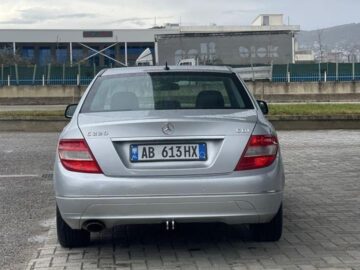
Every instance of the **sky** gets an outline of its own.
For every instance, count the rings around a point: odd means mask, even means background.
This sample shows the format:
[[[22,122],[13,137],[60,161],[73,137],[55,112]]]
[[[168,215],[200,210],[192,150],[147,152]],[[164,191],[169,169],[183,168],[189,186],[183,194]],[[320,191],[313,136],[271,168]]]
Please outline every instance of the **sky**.
[[[147,28],[166,23],[181,23],[181,25],[208,25],[212,24],[223,25],[249,25],[258,14],[269,13],[284,13],[284,22],[294,25],[300,25],[302,30],[311,30],[344,24],[360,22],[360,0],[179,0],[73,0],[0,0],[0,29],[12,29],[16,28],[27,29],[45,28],[50,29],[100,29],[123,28]]]

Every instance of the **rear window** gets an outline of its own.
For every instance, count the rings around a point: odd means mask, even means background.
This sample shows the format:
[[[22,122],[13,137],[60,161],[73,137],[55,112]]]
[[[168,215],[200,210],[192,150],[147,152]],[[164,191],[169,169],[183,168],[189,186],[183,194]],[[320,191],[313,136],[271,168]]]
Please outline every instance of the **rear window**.
[[[209,73],[169,72],[160,72],[158,73],[143,73],[127,74],[99,77],[94,84],[86,98],[83,106],[81,112],[129,111],[148,110],[175,110],[198,109],[253,109],[253,106],[243,86],[237,78],[235,74]]]

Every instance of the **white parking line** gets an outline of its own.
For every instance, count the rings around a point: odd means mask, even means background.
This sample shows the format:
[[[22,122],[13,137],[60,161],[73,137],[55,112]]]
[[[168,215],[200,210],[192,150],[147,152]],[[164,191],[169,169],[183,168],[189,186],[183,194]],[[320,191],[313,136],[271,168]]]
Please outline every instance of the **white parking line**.
[[[29,174],[25,175],[25,174],[23,175],[0,175],[0,178],[26,178],[39,177],[39,175],[33,175]]]

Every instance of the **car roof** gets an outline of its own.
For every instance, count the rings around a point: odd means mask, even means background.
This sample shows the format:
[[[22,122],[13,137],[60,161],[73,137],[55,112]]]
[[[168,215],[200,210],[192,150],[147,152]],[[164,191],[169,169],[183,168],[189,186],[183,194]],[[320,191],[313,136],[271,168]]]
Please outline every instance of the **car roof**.
[[[165,66],[141,66],[139,67],[135,67],[113,68],[107,69],[100,75],[103,76],[108,76],[122,74],[140,73],[159,72],[170,72],[168,71],[177,72],[211,72],[228,73],[232,73],[233,71],[230,67],[224,66],[168,66],[169,70],[165,70]]]

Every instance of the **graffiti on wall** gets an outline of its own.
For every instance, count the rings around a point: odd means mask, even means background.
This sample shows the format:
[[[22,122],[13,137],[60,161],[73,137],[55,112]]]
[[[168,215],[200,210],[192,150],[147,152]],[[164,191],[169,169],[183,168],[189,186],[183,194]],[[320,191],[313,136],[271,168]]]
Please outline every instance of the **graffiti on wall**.
[[[169,63],[175,64],[184,59],[195,59],[201,64],[222,64],[235,65],[264,64],[273,63],[280,64],[292,62],[292,39],[291,35],[279,34],[278,37],[271,36],[271,39],[265,35],[233,36],[219,36],[211,38],[207,37],[194,37],[161,39],[158,41],[159,45],[159,62],[166,61]]]

